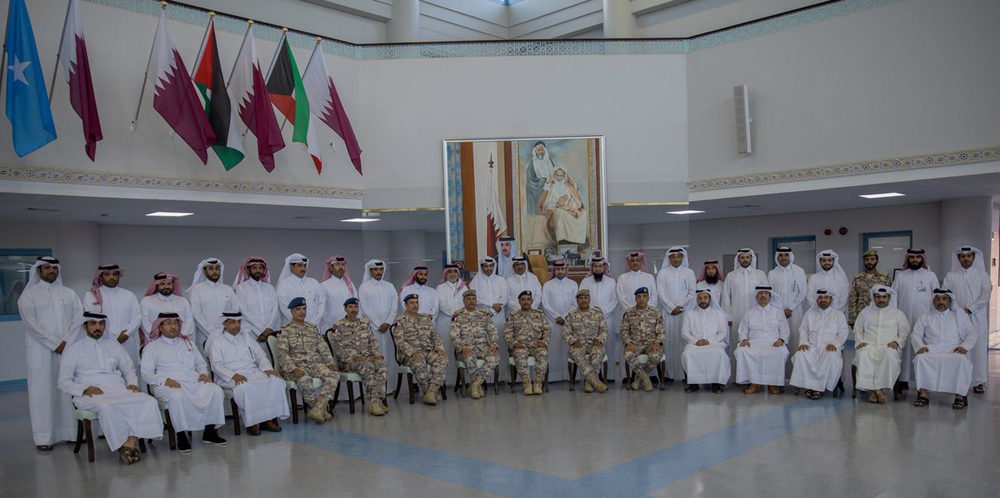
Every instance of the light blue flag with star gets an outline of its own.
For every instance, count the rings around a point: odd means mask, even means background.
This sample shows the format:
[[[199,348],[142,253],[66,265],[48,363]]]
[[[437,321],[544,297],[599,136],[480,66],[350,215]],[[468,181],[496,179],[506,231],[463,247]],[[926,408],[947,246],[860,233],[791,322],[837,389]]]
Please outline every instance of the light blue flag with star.
[[[56,133],[30,20],[23,0],[11,0],[6,33],[5,46],[7,60],[6,75],[6,114],[12,126],[13,146],[18,156],[23,157],[56,139]]]

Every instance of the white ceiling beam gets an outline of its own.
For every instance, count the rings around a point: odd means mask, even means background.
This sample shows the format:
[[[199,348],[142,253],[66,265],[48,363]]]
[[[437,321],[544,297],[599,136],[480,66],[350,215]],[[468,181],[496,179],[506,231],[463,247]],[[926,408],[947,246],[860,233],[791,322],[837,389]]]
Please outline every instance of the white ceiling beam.
[[[576,30],[584,25],[591,25],[591,30],[594,26],[603,25],[603,7],[602,0],[586,0],[581,2],[579,1],[570,7],[556,11],[542,17],[537,17],[532,20],[511,26],[509,30],[510,39],[525,38],[548,38],[544,33],[555,32],[562,32],[567,33]],[[554,26],[579,20],[573,24],[574,28],[569,30],[563,29],[551,30]],[[593,21],[595,15],[599,20],[595,25]]]
[[[673,7],[690,1],[692,0],[631,0],[632,15],[639,16],[651,13],[660,10]]]

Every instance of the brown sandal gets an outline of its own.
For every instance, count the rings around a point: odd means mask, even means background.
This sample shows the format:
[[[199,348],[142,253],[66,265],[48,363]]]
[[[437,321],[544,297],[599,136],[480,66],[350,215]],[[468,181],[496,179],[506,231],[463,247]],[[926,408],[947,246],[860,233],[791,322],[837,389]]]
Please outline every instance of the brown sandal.
[[[976,394],[981,394],[985,393],[985,386],[981,384],[979,385],[974,386],[973,391]]]
[[[871,390],[873,391],[869,391],[868,401],[871,403],[877,404],[881,402],[880,401],[877,395],[875,390]]]
[[[135,450],[127,447],[123,447],[118,450],[119,456],[120,461],[126,465],[130,465],[135,462]]]

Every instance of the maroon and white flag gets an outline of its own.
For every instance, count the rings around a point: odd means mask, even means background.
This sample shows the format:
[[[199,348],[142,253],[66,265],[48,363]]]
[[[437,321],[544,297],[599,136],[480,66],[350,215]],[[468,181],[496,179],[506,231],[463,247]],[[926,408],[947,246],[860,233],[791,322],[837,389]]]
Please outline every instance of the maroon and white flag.
[[[254,43],[252,23],[248,27],[229,80],[229,89],[237,107],[237,112],[244,125],[256,136],[259,159],[266,171],[272,172],[275,166],[274,154],[284,148],[285,144],[273,110],[271,99],[268,93],[264,76],[261,70]]]
[[[59,56],[64,70],[64,76],[69,86],[71,106],[82,120],[86,152],[91,161],[95,160],[97,142],[103,139],[90,69],[88,56],[82,24],[80,18],[78,0],[69,0]]]
[[[161,115],[170,126],[195,152],[204,164],[207,164],[208,156],[207,151],[216,143],[216,136],[212,129],[188,71],[167,29],[165,18],[165,12],[161,11],[151,55],[153,62],[152,68],[155,79],[154,109]]]
[[[343,139],[350,158],[359,174],[362,172],[361,156],[362,152],[356,136],[340,98],[333,80],[328,71],[321,45],[318,42],[315,48],[302,77],[302,82],[307,95],[311,114],[319,117],[321,121]]]

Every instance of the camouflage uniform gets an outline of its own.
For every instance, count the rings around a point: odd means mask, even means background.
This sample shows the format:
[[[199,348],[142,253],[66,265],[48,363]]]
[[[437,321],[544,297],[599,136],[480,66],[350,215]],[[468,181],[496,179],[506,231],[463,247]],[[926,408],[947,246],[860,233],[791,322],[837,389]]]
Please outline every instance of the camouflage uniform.
[[[308,322],[298,325],[290,321],[282,327],[277,339],[277,357],[283,377],[296,383],[306,405],[316,406],[317,399],[332,400],[339,381],[339,372],[330,370],[327,366],[336,363],[329,348],[318,332],[316,326]],[[323,380],[318,396],[313,386],[313,377]],[[306,373],[298,378],[294,378],[293,372],[297,367]]]
[[[447,357],[444,353],[444,346],[434,326],[431,316],[426,314],[418,314],[415,318],[405,313],[397,316],[392,331],[393,337],[397,350],[397,355],[401,365],[411,368],[418,384],[422,392],[428,393],[430,384],[440,387],[444,385],[447,366]],[[414,353],[421,353],[422,357],[418,362],[413,359]]]
[[[889,286],[891,285],[888,273],[876,270],[876,274],[869,274],[865,272],[856,275],[851,285],[848,300],[849,311],[848,318],[849,325],[853,326],[858,315],[861,311],[870,304],[870,292],[871,288],[878,285]]]
[[[647,374],[657,366],[659,358],[651,358],[643,366],[639,362],[639,355],[644,354],[649,355],[649,350],[654,346],[659,347],[662,353],[662,345],[665,339],[665,327],[659,310],[651,306],[641,310],[636,307],[628,308],[623,317],[620,332],[623,347],[631,343],[635,348],[634,352],[624,351],[624,358],[633,372],[645,371]]]
[[[517,371],[523,382],[530,382],[528,362],[528,357],[533,356],[536,361],[536,381],[540,382],[544,378],[548,368],[548,344],[551,333],[549,324],[542,311],[533,309],[526,312],[520,309],[508,316],[504,329],[504,341],[512,348],[511,355],[514,359]],[[521,348],[513,348],[514,343],[520,343],[525,346]],[[535,346],[540,341],[546,345],[542,347]]]
[[[602,310],[596,307],[591,307],[584,313],[575,308],[566,315],[566,323],[563,328],[563,340],[570,346],[569,353],[570,358],[578,365],[582,373],[581,377],[585,379],[592,374],[598,374],[601,370],[605,353],[604,343],[607,339],[608,329]],[[577,341],[582,342],[582,347],[572,348]],[[598,346],[591,345],[595,339],[602,344]]]
[[[356,373],[361,376],[365,391],[370,399],[386,397],[385,389],[387,372],[385,360],[379,352],[379,345],[371,329],[369,320],[365,318],[359,318],[352,322],[344,318],[334,323],[333,327],[334,331],[329,335],[339,366],[343,371]],[[364,358],[363,362],[354,360],[359,356]]]
[[[497,348],[496,328],[493,322],[493,313],[478,308],[470,312],[463,308],[453,314],[450,329],[450,337],[457,356],[466,366],[466,370],[471,379],[486,379],[498,364],[499,360],[498,355],[491,352],[490,348]],[[460,352],[465,348],[469,348],[472,352],[467,357]],[[477,359],[482,359],[485,363],[481,368],[477,366]]]

